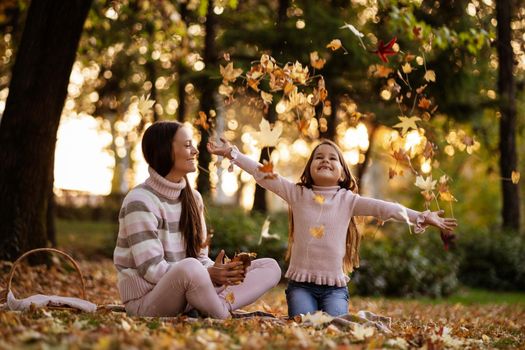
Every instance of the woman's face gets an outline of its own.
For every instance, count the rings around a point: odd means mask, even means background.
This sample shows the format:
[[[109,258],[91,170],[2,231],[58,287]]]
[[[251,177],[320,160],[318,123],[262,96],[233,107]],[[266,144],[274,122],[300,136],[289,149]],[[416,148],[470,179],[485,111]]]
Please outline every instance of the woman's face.
[[[172,155],[174,163],[170,173],[177,177],[182,177],[188,173],[196,171],[197,167],[197,159],[198,151],[193,144],[192,135],[192,131],[186,127],[180,127],[175,134],[172,143]]]
[[[343,170],[339,157],[335,149],[330,145],[325,144],[318,146],[314,153],[310,168],[310,173],[314,184],[320,186],[337,186],[342,178]]]

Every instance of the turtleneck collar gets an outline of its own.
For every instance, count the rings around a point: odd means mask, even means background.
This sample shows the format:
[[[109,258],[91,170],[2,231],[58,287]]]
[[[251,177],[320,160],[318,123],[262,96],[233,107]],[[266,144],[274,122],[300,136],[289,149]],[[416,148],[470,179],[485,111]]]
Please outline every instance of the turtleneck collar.
[[[312,189],[317,192],[336,192],[341,189],[341,187],[336,185],[337,186],[322,186],[312,185]]]
[[[151,176],[146,179],[145,183],[158,193],[164,196],[169,199],[173,200],[178,199],[181,193],[182,189],[186,186],[186,182],[184,178],[179,182],[177,183],[168,180],[160,175],[152,168],[148,166],[148,171]]]

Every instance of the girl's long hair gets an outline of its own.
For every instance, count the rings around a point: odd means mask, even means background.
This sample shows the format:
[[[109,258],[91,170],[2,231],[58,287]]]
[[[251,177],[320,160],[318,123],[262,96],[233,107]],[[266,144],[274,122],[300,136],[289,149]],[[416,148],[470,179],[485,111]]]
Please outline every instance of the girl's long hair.
[[[321,145],[328,145],[334,148],[339,158],[343,170],[344,178],[338,185],[355,193],[358,193],[358,187],[356,179],[352,174],[348,166],[344,160],[343,155],[339,147],[332,141],[324,139],[313,150],[297,185],[311,189],[314,185],[310,170],[311,164],[313,160],[315,152]],[[361,240],[361,236],[357,229],[355,217],[352,217],[347,231],[346,240],[346,251],[343,260],[343,269],[345,273],[349,273],[359,266],[359,249]],[[292,208],[289,208],[289,230],[288,249],[286,255],[287,261],[290,257],[294,237],[293,235],[294,229]]]
[[[183,124],[175,121],[159,121],[154,123],[145,131],[142,141],[142,151],[145,159],[149,166],[155,170],[159,175],[164,177],[168,175],[174,164],[173,153],[173,140],[176,133]],[[186,247],[186,256],[196,258],[204,242],[201,237],[203,230],[199,208],[192,189],[186,176],[185,177],[186,185],[181,192],[181,210],[180,227]]]

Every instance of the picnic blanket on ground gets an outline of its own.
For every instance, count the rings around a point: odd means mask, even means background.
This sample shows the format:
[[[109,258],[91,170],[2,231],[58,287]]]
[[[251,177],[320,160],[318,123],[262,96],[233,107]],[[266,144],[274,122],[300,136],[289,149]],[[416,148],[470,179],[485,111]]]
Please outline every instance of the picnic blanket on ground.
[[[16,299],[11,291],[9,291],[7,297],[7,305],[10,310],[15,311],[26,311],[30,309],[32,304],[37,307],[54,306],[67,306],[87,312],[95,312],[97,309],[97,305],[86,300],[72,297],[67,297],[52,295],[46,295],[38,294],[22,299]]]

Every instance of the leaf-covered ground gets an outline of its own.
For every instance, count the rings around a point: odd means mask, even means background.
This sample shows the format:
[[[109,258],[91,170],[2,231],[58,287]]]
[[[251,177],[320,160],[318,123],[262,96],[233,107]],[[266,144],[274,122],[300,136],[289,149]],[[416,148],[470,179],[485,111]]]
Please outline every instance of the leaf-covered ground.
[[[392,317],[392,335],[384,335],[366,328],[348,328],[331,325],[308,325],[298,321],[284,319],[286,308],[283,286],[276,288],[246,310],[264,310],[278,315],[277,319],[262,318],[236,319],[221,321],[180,317],[165,319],[128,317],[124,313],[101,311],[94,314],[80,313],[64,310],[36,310],[29,312],[0,311],[0,349],[24,348],[37,349],[58,348],[76,348],[115,349],[119,348],[190,349],[237,349],[318,348],[329,349],[394,348],[422,348],[431,349],[454,348],[462,349],[467,348],[525,348],[525,304],[466,305],[447,303],[433,304],[414,301],[396,301],[385,299],[351,298],[350,313],[365,309],[375,313]],[[38,292],[77,296],[79,283],[75,272],[54,264],[50,269],[21,266],[12,283],[15,296],[20,298]],[[119,303],[116,287],[116,273],[110,260],[101,259],[95,262],[83,261],[79,264],[85,276],[88,299],[98,304]],[[10,263],[0,263],[1,288],[5,288],[5,280],[10,269]]]

